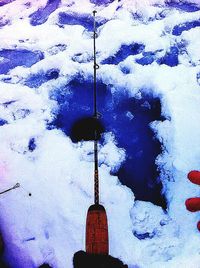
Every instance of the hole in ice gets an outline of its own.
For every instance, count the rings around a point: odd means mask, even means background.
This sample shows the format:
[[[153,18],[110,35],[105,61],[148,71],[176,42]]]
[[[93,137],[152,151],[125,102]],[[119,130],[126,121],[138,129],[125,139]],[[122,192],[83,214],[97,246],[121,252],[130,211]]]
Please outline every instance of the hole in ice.
[[[119,51],[116,52],[116,54],[111,56],[106,59],[105,59],[100,63],[105,64],[113,64],[117,65],[118,64],[125,59],[130,55],[135,55],[139,54],[144,50],[145,46],[143,44],[133,43],[135,44],[127,45],[122,45],[119,50]]]
[[[68,135],[72,134],[72,127],[75,122],[79,122],[83,128],[83,121],[87,125],[91,120],[94,124],[94,121],[90,119],[93,114],[93,87],[92,80],[85,81],[81,76],[78,76],[69,83],[66,88],[62,92],[58,91],[58,95],[54,96],[60,105],[59,111],[57,117],[53,123],[56,127],[60,128]],[[106,99],[110,93],[106,90],[106,86],[98,82],[97,85],[98,88],[97,97],[99,105],[104,103],[105,107]],[[103,130],[103,126],[100,122],[99,131],[102,132]],[[75,126],[75,133],[77,131]],[[77,133],[75,136],[79,134]]]
[[[30,22],[32,26],[35,26],[40,25],[44,23],[48,20],[49,15],[57,9],[61,1],[62,0],[49,0],[44,8],[41,8],[37,10],[37,11],[33,13],[29,16],[30,18]]]
[[[119,177],[120,181],[132,189],[135,195],[136,199],[140,200],[149,201],[166,209],[166,202],[164,196],[162,196],[162,184],[159,179],[159,172],[157,167],[155,164],[155,159],[162,151],[161,145],[150,128],[149,123],[155,120],[163,121],[164,119],[161,114],[161,104],[159,98],[153,98],[152,96],[144,94],[140,100],[133,98],[120,98],[120,102],[115,107],[113,112],[116,113],[110,126],[115,135],[119,146],[125,148],[126,152],[126,160],[115,174]]]
[[[4,50],[0,50],[0,57],[4,58],[2,59],[4,60],[0,61],[0,74],[7,74],[9,70],[10,70],[18,66],[20,66],[31,67],[31,66],[44,58],[43,53],[39,51],[31,51],[23,49],[16,50],[8,49],[2,49]]]
[[[73,12],[67,12],[69,13],[64,12],[60,12],[59,15],[59,24],[62,25],[64,24],[69,25],[81,25],[89,31],[93,31],[93,20],[94,20],[92,15],[90,14],[81,14]],[[98,17],[96,19],[96,24],[97,28],[102,25],[106,22],[106,20]]]
[[[166,209],[166,201],[162,194],[162,185],[159,179],[159,172],[155,162],[156,157],[162,152],[161,145],[150,128],[149,123],[155,120],[164,120],[161,114],[161,104],[159,98],[153,98],[152,96],[143,94],[142,99],[131,98],[124,93],[111,93],[111,85],[107,86],[98,80],[97,87],[97,96],[99,111],[102,115],[101,120],[107,131],[115,134],[118,147],[126,149],[126,160],[119,169],[113,174],[118,176],[121,182],[131,188],[138,200],[150,201]],[[60,91],[52,93],[52,97],[58,101],[59,105],[59,109],[57,112],[56,118],[49,127],[55,127],[63,130],[69,136],[71,127],[82,118],[89,117],[93,114],[93,88],[92,79],[85,80],[80,76],[76,76],[63,90],[64,94],[61,96]]]
[[[196,21],[187,22],[183,24],[177,25],[173,28],[172,33],[173,35],[177,36],[181,35],[183,31],[187,31],[193,28],[200,27],[200,20],[194,20]]]

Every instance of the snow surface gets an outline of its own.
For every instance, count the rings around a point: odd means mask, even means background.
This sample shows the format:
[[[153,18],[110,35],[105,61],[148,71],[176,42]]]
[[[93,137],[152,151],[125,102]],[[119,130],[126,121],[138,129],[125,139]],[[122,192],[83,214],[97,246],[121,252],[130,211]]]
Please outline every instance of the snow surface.
[[[81,142],[75,145],[60,129],[48,129],[47,125],[53,121],[58,104],[51,96],[55,90],[62,88],[71,81],[72,77],[80,73],[86,78],[91,77],[93,71],[92,64],[92,34],[87,31],[84,16],[91,13],[94,8],[98,10],[99,36],[97,41],[98,55],[98,63],[117,53],[122,45],[129,45],[133,43],[144,44],[146,54],[129,55],[122,62],[115,64],[102,64],[97,76],[107,85],[113,84],[116,92],[126,91],[129,96],[140,98],[143,91],[161,99],[162,113],[166,120],[152,122],[150,126],[161,143],[164,151],[157,157],[156,162],[160,170],[160,177],[168,204],[167,212],[149,202],[134,201],[134,192],[125,186],[121,185],[117,177],[110,175],[110,171],[124,161],[126,152],[118,147],[113,133],[106,133],[105,141],[100,150],[100,157],[103,163],[100,167],[101,186],[101,200],[107,211],[109,222],[110,244],[110,254],[121,259],[131,267],[181,267],[200,268],[200,242],[196,224],[200,215],[187,212],[184,205],[186,198],[199,195],[198,187],[189,183],[186,177],[188,171],[200,168],[200,129],[199,125],[200,109],[199,79],[200,75],[199,39],[200,31],[199,27],[187,27],[178,35],[173,35],[173,29],[186,23],[200,20],[200,8],[192,12],[185,12],[181,5],[183,1],[172,1],[179,3],[180,9],[163,0],[141,1],[124,0],[96,6],[87,0],[75,1],[63,0],[52,8],[45,8],[45,21],[40,20],[32,25],[30,15],[45,7],[47,0],[33,1],[29,4],[24,0],[16,0],[0,7],[0,40],[1,50],[19,51],[26,50],[45,56],[14,66],[11,60],[2,53],[0,60],[0,68],[7,66],[0,74],[0,117],[1,121],[0,134],[1,143],[0,162],[0,187],[2,191],[19,182],[22,187],[0,196],[0,228],[6,243],[5,260],[14,268],[26,268],[37,267],[46,261],[54,268],[72,267],[72,257],[75,252],[84,248],[85,221],[87,210],[93,201],[92,169],[92,142]],[[58,21],[62,12],[69,14],[84,14],[83,18],[69,24]],[[43,75],[51,69],[58,70],[58,74],[35,83],[29,78],[33,75]],[[149,62],[145,62],[148,55],[155,57]],[[128,73],[122,72],[122,67],[127,69]],[[196,0],[184,2],[200,3]],[[179,48],[172,51],[172,47]]]

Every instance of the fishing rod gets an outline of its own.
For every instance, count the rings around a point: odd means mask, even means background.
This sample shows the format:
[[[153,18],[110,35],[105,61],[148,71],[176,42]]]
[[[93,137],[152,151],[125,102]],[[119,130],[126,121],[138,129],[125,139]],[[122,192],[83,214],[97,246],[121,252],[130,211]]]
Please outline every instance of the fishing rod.
[[[14,186],[8,189],[1,192],[0,193],[1,194],[3,194],[10,191],[20,187],[20,183],[16,183]]]
[[[99,114],[97,110],[97,69],[99,69],[99,66],[96,61],[96,40],[97,36],[96,25],[95,14],[96,16],[97,11],[93,11],[94,21],[93,40],[93,46],[94,52],[93,50],[94,56],[94,66],[93,64],[94,72],[94,112],[94,116],[95,120],[98,120],[99,116]],[[99,204],[99,181],[98,162],[98,143],[97,134],[97,130],[95,127],[94,132],[95,130],[94,137],[94,164],[95,162],[94,169],[94,202],[95,204]]]
[[[90,254],[108,255],[109,251],[108,225],[106,211],[104,207],[99,203],[99,186],[98,153],[98,139],[97,126],[94,129],[94,204],[89,207],[87,215],[86,224],[86,252]],[[100,68],[96,61],[96,37],[97,39],[96,19],[95,17],[97,12],[93,10],[94,23],[93,38],[94,60],[93,64],[94,72],[94,79],[93,83],[94,89],[94,101],[93,105],[94,113],[93,117],[97,122],[100,116],[97,110],[97,70]]]

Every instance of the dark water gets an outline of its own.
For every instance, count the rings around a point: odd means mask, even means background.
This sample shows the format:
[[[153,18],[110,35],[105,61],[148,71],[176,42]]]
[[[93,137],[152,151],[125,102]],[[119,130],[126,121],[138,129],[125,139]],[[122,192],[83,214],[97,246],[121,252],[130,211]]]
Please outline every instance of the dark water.
[[[0,61],[0,74],[4,74],[8,73],[8,71],[18,66],[21,66],[30,67],[37,62],[43,59],[44,57],[42,52],[38,51],[30,51],[23,49],[19,49],[14,50],[10,49],[2,49],[4,50],[0,50],[0,57],[4,57],[3,61]]]
[[[50,0],[46,3],[48,4],[43,8],[38,9],[37,11],[30,15],[31,20],[30,21],[31,25],[35,26],[40,25],[44,23],[48,20],[49,15],[57,9],[61,1],[62,0]]]
[[[152,96],[143,94],[142,99],[130,98],[126,93],[119,93],[111,94],[111,88],[102,83],[98,82],[98,103],[99,111],[102,115],[101,122],[104,127],[106,132],[111,132],[115,135],[118,147],[126,149],[127,158],[120,168],[112,170],[111,174],[119,176],[120,181],[132,189],[136,197],[136,199],[150,201],[155,204],[159,205],[166,209],[166,203],[164,197],[161,195],[162,185],[158,178],[159,173],[155,164],[155,159],[161,152],[161,145],[155,137],[153,131],[149,128],[149,123],[155,120],[165,120],[161,115],[161,106],[159,98],[153,98]],[[72,126],[78,121],[83,118],[93,115],[93,88],[92,81],[83,79],[80,75],[73,79],[66,88],[62,90],[62,94],[58,91],[51,96],[58,101],[60,108],[53,123],[49,127],[54,127],[62,129],[67,135],[71,135]]]

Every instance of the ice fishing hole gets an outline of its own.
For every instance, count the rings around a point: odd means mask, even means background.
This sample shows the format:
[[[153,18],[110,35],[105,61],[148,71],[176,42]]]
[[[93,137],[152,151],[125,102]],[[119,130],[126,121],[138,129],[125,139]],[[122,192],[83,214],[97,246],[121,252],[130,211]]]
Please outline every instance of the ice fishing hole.
[[[159,171],[155,161],[157,156],[162,153],[161,143],[156,138],[152,130],[148,125],[153,121],[158,120],[162,121],[166,119],[161,116],[161,104],[160,99],[144,93],[141,99],[131,98],[125,93],[121,91],[117,91],[112,95],[110,87],[98,81],[97,85],[98,91],[97,96],[99,111],[102,115],[101,121],[104,127],[106,132],[112,132],[115,136],[118,147],[126,149],[126,160],[119,169],[112,172],[113,175],[117,175],[122,184],[126,185],[131,188],[134,193],[137,200],[149,201],[166,209],[166,202],[165,198],[162,194],[162,184],[159,178]],[[51,123],[50,128],[55,127],[63,130],[64,133],[69,136],[72,127],[85,118],[90,118],[93,113],[93,88],[92,79],[85,80],[80,76],[76,76],[65,88],[61,90],[63,94],[61,98],[60,91],[52,93],[52,98],[56,99],[60,105],[56,115],[56,119]]]

